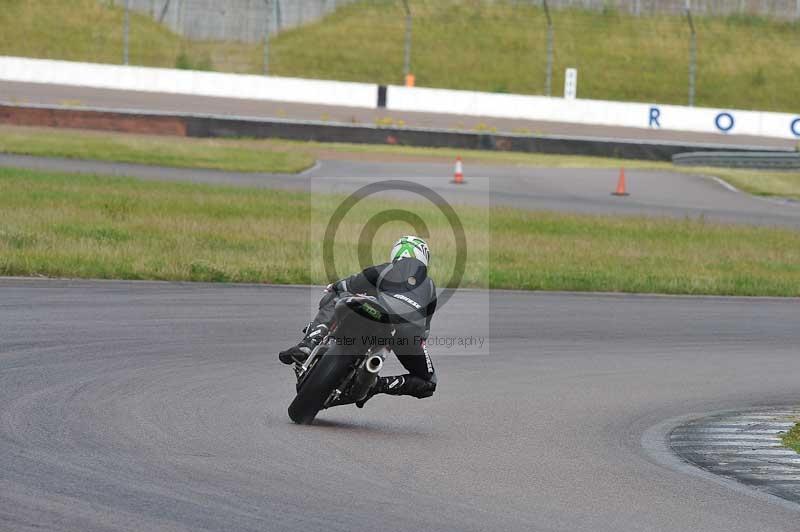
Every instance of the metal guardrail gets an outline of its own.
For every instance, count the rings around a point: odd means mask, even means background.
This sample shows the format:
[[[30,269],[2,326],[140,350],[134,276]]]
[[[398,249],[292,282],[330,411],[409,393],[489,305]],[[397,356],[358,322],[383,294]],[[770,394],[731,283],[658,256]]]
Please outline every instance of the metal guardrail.
[[[679,153],[672,156],[672,164],[684,166],[701,166],[760,169],[800,169],[800,153],[796,152],[762,151],[748,152],[716,151],[697,152]]]

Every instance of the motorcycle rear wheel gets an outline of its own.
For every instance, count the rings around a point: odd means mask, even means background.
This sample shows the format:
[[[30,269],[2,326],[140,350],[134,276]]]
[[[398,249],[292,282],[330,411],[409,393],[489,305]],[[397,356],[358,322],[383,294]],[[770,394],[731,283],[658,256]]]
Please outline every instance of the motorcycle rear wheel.
[[[311,424],[318,413],[323,407],[326,400],[347,375],[352,368],[357,356],[341,354],[338,349],[333,348],[328,351],[316,362],[308,375],[304,380],[295,398],[288,408],[288,416],[297,424]]]

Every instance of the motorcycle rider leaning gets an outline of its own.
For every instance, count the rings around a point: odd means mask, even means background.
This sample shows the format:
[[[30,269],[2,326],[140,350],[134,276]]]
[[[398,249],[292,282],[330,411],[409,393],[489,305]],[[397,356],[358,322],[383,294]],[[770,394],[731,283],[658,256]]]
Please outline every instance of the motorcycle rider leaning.
[[[306,336],[296,345],[279,353],[279,360],[285,364],[302,363],[327,334],[334,318],[334,309],[339,299],[355,294],[364,294],[377,297],[379,293],[398,301],[407,306],[395,327],[395,339],[404,339],[393,344],[393,350],[408,374],[390,377],[380,377],[365,399],[356,403],[359,408],[375,394],[408,395],[420,398],[430,397],[436,389],[437,378],[425,344],[436,305],[436,289],[432,279],[426,274],[430,256],[428,246],[424,240],[415,236],[403,236],[395,243],[391,252],[391,262],[369,267],[358,273],[329,285],[320,301],[318,314],[306,329]]]

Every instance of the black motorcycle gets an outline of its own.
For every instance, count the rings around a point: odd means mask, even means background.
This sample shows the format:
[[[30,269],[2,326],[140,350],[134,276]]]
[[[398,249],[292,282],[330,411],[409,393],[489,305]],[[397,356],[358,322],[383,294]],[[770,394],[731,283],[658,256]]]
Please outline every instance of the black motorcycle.
[[[341,299],[336,303],[334,323],[329,333],[302,364],[295,364],[294,368],[297,376],[297,395],[288,408],[289,417],[297,424],[311,424],[321,409],[355,403],[366,398],[370,390],[377,381],[378,375],[389,352],[395,330],[392,323],[394,314],[392,310],[393,303],[381,297],[361,296],[349,296]]]

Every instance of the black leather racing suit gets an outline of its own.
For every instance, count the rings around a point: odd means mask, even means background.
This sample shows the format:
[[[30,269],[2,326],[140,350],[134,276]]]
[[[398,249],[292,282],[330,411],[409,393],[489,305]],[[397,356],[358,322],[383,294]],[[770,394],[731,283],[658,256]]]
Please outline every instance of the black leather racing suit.
[[[427,390],[432,388],[430,384],[436,384],[436,375],[425,343],[436,306],[436,289],[433,281],[427,276],[427,267],[420,261],[414,258],[404,258],[397,261],[369,267],[361,272],[336,282],[328,286],[320,302],[318,314],[309,326],[309,331],[321,324],[330,326],[333,319],[336,301],[341,297],[353,294],[364,294],[377,297],[378,293],[401,302],[404,307],[400,323],[395,324],[395,339],[404,336],[408,342],[397,342],[392,348],[401,363],[409,372],[402,389],[397,394],[408,395],[415,395],[415,388],[421,387]],[[424,381],[424,385],[416,379]]]

